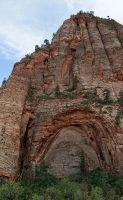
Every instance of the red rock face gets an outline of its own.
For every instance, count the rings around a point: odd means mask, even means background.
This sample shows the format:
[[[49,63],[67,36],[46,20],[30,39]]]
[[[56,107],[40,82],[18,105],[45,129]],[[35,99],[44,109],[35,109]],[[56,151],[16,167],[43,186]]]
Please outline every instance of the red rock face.
[[[35,172],[35,166],[43,161],[50,164],[49,171],[59,177],[63,177],[72,174],[77,173],[80,169],[80,157],[83,150],[87,168],[92,169],[99,167],[106,171],[113,171],[123,175],[123,158],[122,154],[123,146],[123,138],[122,134],[123,128],[123,121],[121,116],[119,128],[114,126],[119,104],[117,101],[119,93],[123,87],[123,26],[112,20],[105,20],[86,14],[78,16],[74,16],[64,22],[54,37],[51,44],[39,49],[28,57],[23,59],[18,63],[16,63],[10,76],[7,82],[5,82],[0,90],[0,175],[10,179],[16,179],[20,170],[22,175],[31,179]],[[111,97],[115,102],[114,104],[106,103],[100,103],[99,100],[94,101],[84,98],[86,92],[94,93],[96,87],[98,98],[103,98],[103,90],[107,89],[111,92]],[[57,86],[59,87],[59,95],[55,95]]]

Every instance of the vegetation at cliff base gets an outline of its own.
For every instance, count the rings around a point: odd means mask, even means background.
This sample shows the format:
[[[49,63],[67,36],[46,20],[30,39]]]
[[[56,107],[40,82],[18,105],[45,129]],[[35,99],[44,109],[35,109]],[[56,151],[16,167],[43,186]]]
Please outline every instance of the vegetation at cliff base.
[[[90,171],[86,171],[83,173],[81,172],[77,174],[64,178],[58,178],[52,175],[47,172],[47,167],[45,166],[40,167],[42,168],[37,168],[36,171],[35,178],[31,181],[28,180],[24,178],[19,178],[17,182],[11,181],[8,182],[4,181],[1,177],[0,184],[0,200],[101,200],[118,200],[122,199],[123,193],[123,178],[114,173],[108,173],[104,172],[98,168],[94,170]],[[81,169],[81,170],[85,169],[85,165],[82,164]],[[82,154],[82,160],[84,164],[83,156]]]

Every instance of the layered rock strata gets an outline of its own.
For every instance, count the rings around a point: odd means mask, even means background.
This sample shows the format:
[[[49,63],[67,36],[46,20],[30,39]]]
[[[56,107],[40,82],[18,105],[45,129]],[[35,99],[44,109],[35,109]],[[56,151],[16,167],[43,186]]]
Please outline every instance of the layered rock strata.
[[[114,125],[117,114],[119,104],[115,102],[114,106],[109,103],[101,105],[103,107],[96,106],[97,103],[89,103],[89,109],[83,102],[85,93],[92,93],[96,89],[98,97],[103,98],[102,92],[106,87],[111,93],[111,97],[113,101],[117,101],[119,93],[123,87],[123,26],[112,20],[106,20],[86,14],[76,16],[72,16],[69,20],[66,20],[57,32],[52,40],[51,44],[37,50],[29,56],[23,59],[19,62],[15,64],[12,73],[9,78],[4,84],[0,90],[0,175],[9,179],[16,179],[19,173],[31,179],[34,175],[36,165],[44,161],[50,165],[49,171],[58,177],[62,177],[79,172],[80,158],[82,150],[84,152],[87,168],[92,169],[99,167],[106,171],[113,171],[123,175],[123,158],[122,154],[123,148],[123,121],[121,117],[120,122],[120,126],[116,127]],[[56,88],[59,88],[59,95],[56,95]],[[112,111],[110,113],[107,107],[110,107]]]

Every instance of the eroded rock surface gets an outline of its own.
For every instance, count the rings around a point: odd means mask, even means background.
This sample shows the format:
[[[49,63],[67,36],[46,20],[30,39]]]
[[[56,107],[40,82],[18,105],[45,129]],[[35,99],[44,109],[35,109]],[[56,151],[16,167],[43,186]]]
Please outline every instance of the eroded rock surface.
[[[38,49],[28,57],[15,64],[12,73],[7,81],[5,82],[0,90],[0,175],[10,179],[16,179],[20,170],[23,175],[31,179],[35,172],[35,167],[43,161],[50,164],[49,171],[59,177],[63,177],[72,174],[77,173],[80,169],[80,158],[82,150],[85,156],[87,168],[92,169],[99,167],[106,171],[113,171],[123,175],[123,158],[122,154],[123,148],[123,121],[121,117],[119,127],[114,126],[118,110],[119,105],[117,101],[119,93],[123,87],[123,26],[112,20],[106,20],[86,14],[82,15],[74,16],[64,22],[55,35],[50,45]],[[115,103],[110,105],[110,103],[102,104],[90,101],[88,105],[83,103],[84,95],[88,92],[93,94],[96,88],[97,98],[103,98],[103,91],[106,87],[111,93],[110,97]],[[59,88],[60,95],[55,96],[57,85]]]

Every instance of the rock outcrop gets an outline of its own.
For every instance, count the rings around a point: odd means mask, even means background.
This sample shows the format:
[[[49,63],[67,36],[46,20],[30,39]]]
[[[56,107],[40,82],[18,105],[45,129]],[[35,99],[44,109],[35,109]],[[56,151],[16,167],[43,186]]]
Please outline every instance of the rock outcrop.
[[[112,20],[105,20],[86,13],[81,15],[73,16],[68,20],[66,20],[57,32],[52,40],[51,44],[38,49],[33,53],[14,65],[12,73],[0,90],[0,175],[9,179],[16,179],[19,173],[31,179],[34,175],[36,166],[42,162],[50,164],[49,171],[58,177],[62,177],[77,173],[80,169],[80,157],[83,150],[87,168],[92,169],[99,167],[106,171],[113,171],[123,175],[123,130],[122,109],[118,102],[119,94],[123,87],[123,26]],[[104,89],[111,94],[104,100]]]

